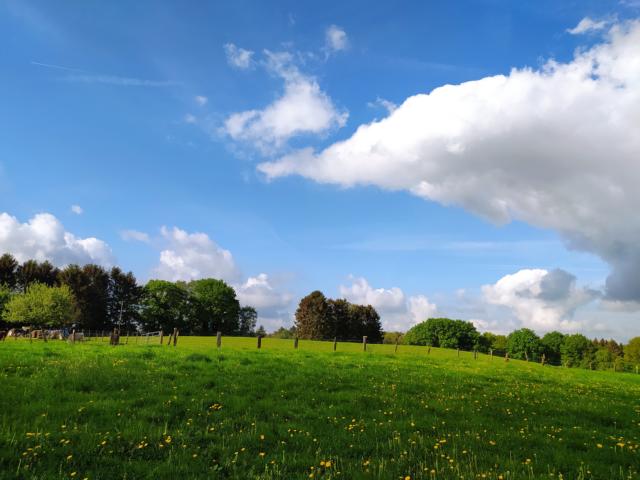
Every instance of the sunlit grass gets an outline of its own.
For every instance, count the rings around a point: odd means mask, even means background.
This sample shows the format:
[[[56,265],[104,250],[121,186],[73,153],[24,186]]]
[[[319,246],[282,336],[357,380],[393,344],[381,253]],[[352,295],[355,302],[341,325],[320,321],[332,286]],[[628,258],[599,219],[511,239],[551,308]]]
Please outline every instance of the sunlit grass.
[[[130,336],[128,345],[113,347],[100,338],[84,344],[7,340],[0,345],[0,478],[380,478],[490,478],[494,479],[547,478],[637,479],[640,468],[640,376],[551,367],[483,355],[432,348],[403,346],[369,345],[339,343],[335,353],[332,342],[300,341],[297,351],[292,340],[264,338],[258,351],[255,338],[224,338],[218,351],[215,337],[179,337],[177,347],[158,344],[158,338],[136,340]]]

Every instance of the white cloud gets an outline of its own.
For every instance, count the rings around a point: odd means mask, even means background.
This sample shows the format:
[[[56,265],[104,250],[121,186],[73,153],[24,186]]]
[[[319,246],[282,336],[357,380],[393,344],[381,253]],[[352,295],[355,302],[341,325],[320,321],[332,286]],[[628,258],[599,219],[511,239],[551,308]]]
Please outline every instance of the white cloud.
[[[197,122],[197,118],[192,114],[189,113],[184,116],[184,122],[190,124],[196,124]]]
[[[17,218],[5,213],[0,213],[0,252],[8,252],[12,254],[21,262],[31,259],[42,261],[47,260],[58,266],[62,266],[73,263],[81,264],[94,263],[107,267],[112,266],[114,259],[110,247],[103,241],[93,237],[79,238],[65,230],[61,222],[53,215],[46,213],[37,214],[26,223],[19,222]]]
[[[325,47],[327,51],[331,52],[335,52],[339,51],[344,50],[348,47],[348,37],[346,32],[341,28],[335,25],[331,25],[326,29],[325,34]]]
[[[389,114],[393,113],[397,108],[398,106],[394,103],[381,97],[377,97],[375,101],[366,103],[369,108],[383,108]]]
[[[228,43],[223,46],[229,65],[235,68],[242,69],[246,69],[250,68],[253,64],[252,56],[255,52],[238,47],[232,43]]]
[[[567,30],[567,32],[573,35],[577,35],[596,31],[600,31],[606,28],[610,23],[608,20],[604,20],[596,21],[588,17],[584,17],[575,27]]]
[[[199,95],[194,97],[195,102],[200,106],[205,106],[208,102],[208,98],[205,96],[201,96]]]
[[[79,215],[83,214],[83,210],[81,206],[77,205],[73,204],[70,209],[72,213]]]
[[[640,124],[640,20],[613,25],[604,42],[586,50],[579,50],[571,62],[561,63],[550,60],[540,69],[514,69],[507,75],[498,75],[456,85],[446,85],[426,94],[412,96],[386,118],[359,127],[351,138],[334,144],[319,152],[307,148],[257,167],[270,178],[298,174],[316,181],[344,186],[375,185],[387,190],[405,190],[425,199],[459,206],[499,224],[515,219],[557,231],[571,248],[594,253],[610,264],[612,271],[607,281],[607,293],[610,298],[620,300],[640,300],[640,223],[636,208],[640,203],[640,136],[637,131]]]
[[[503,277],[493,285],[485,285],[482,289],[485,302],[510,308],[522,325],[540,332],[547,332],[553,330],[576,331],[584,327],[581,322],[573,319],[574,312],[579,307],[587,305],[599,296],[597,292],[576,286],[576,278],[564,270],[525,269]]]
[[[232,114],[226,119],[223,131],[235,140],[248,142],[266,153],[282,147],[290,138],[303,134],[321,134],[331,129],[344,126],[349,114],[337,110],[329,96],[321,90],[315,78],[302,74],[294,64],[292,55],[285,52],[276,53],[265,51],[267,69],[284,80],[284,91],[282,95],[262,110],[250,110]]]
[[[169,229],[162,226],[161,234],[168,247],[160,252],[160,262],[154,272],[157,278],[173,281],[183,280],[188,281],[201,278],[212,277],[231,282],[238,279],[239,273],[232,256],[230,252],[221,248],[204,233],[189,233],[176,227]]]
[[[255,307],[258,313],[258,323],[264,326],[268,331],[272,331],[288,323],[291,315],[292,301],[293,297],[289,292],[283,291],[280,285],[275,285],[266,273],[262,273],[254,277],[249,277],[244,283],[234,286],[241,305]]]
[[[124,230],[120,232],[121,238],[126,241],[137,241],[145,243],[150,243],[150,238],[147,233],[129,229],[130,230]]]
[[[405,331],[415,324],[427,319],[435,314],[437,307],[422,295],[407,297],[399,287],[393,287],[389,289],[372,287],[364,277],[350,277],[352,283],[349,287],[341,285],[339,289],[340,295],[352,303],[373,306],[380,315],[384,329],[390,331],[396,330]]]

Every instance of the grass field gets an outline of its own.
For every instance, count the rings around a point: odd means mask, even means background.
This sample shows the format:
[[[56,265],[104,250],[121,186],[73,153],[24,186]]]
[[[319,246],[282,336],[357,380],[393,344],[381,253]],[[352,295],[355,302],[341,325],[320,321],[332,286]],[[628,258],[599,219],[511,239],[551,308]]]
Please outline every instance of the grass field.
[[[334,354],[332,343],[302,341],[296,351],[291,340],[264,339],[261,351],[255,348],[256,339],[224,338],[221,351],[215,349],[215,338],[181,337],[177,347],[137,344],[114,347],[99,341],[71,345],[60,341],[36,342],[6,340],[0,344],[0,478],[127,478],[180,479],[201,478],[444,479],[452,478],[523,479],[527,478],[602,479],[640,479],[640,375],[557,368],[481,355],[475,361],[471,353],[446,350],[403,346],[369,345],[366,353],[359,344],[340,344]]]

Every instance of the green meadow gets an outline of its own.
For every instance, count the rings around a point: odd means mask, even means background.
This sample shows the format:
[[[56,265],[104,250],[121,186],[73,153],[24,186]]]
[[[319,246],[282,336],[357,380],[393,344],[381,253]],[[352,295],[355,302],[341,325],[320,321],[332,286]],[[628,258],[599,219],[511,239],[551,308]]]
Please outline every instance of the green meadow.
[[[255,338],[224,338],[218,351],[215,337],[179,337],[177,347],[157,344],[158,339],[113,347],[98,340],[73,345],[60,341],[7,340],[0,343],[0,478],[49,479],[189,479],[193,478],[274,479],[540,479],[632,479],[640,477],[640,375],[567,369],[481,355],[434,348],[384,345],[367,345],[340,343],[335,353],[331,342],[301,341],[296,351],[292,340],[264,339],[258,351]]]

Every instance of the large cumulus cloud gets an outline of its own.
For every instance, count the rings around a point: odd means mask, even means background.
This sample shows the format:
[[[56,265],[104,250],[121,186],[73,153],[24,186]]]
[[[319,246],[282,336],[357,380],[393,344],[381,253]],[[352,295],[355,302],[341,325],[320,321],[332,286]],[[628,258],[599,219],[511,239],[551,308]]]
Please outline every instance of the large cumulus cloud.
[[[516,219],[559,232],[571,248],[592,252],[608,262],[612,270],[606,284],[606,293],[610,300],[629,301],[640,299],[640,219],[637,213],[640,194],[640,20],[614,24],[599,44],[576,52],[572,61],[565,63],[549,60],[539,69],[514,69],[507,75],[497,75],[457,85],[445,85],[426,94],[412,96],[384,119],[360,126],[350,138],[336,143],[321,151],[303,149],[272,162],[263,163],[258,168],[270,178],[296,174],[318,181],[346,186],[372,185],[391,190],[406,190],[418,196],[447,205],[457,205],[499,224]]]

